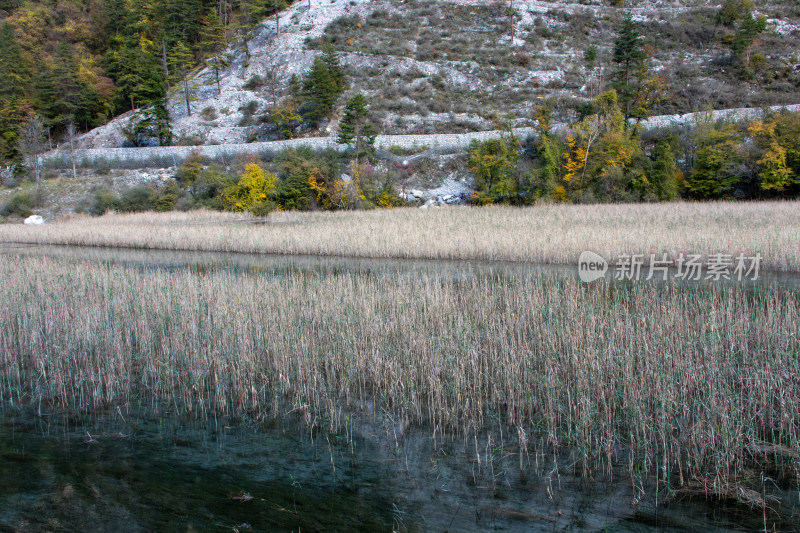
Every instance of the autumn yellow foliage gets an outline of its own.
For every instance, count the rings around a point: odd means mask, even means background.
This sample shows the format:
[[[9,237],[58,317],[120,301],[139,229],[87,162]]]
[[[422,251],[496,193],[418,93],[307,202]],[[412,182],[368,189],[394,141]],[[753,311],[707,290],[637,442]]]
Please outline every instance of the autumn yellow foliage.
[[[227,189],[224,194],[225,201],[231,210],[240,212],[250,210],[258,204],[264,203],[272,196],[276,189],[278,180],[274,174],[264,171],[257,163],[248,163],[245,168],[243,173],[237,184]]]
[[[756,142],[764,151],[758,162],[761,168],[761,189],[779,191],[783,190],[792,183],[794,177],[792,171],[787,164],[787,150],[779,143],[775,132],[776,124],[773,120],[765,122],[757,120],[750,124],[748,131],[755,138]]]

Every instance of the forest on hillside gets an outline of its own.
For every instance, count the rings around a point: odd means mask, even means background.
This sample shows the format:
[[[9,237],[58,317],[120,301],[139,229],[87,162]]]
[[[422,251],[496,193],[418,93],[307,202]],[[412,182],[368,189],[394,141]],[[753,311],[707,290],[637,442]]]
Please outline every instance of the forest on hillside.
[[[0,0],[0,78],[5,81],[0,86],[0,160],[19,163],[24,139],[24,124],[33,113],[39,116],[49,139],[63,137],[68,130],[85,131],[105,123],[118,114],[137,108],[147,108],[149,115],[139,125],[169,135],[169,124],[165,101],[168,89],[186,83],[190,73],[201,63],[219,69],[229,60],[223,52],[233,45],[247,47],[252,30],[259,21],[285,6],[287,0],[48,0],[42,1]]]
[[[672,97],[666,73],[655,62],[653,38],[646,34],[646,26],[628,16],[618,24],[596,97],[575,100],[574,118],[556,128],[555,118],[560,102],[552,97],[530,100],[536,135],[523,140],[511,134],[515,116],[497,117],[496,127],[510,132],[501,138],[472,144],[459,172],[472,174],[475,194],[462,200],[474,204],[505,203],[524,205],[539,201],[580,203],[726,199],[762,199],[796,197],[800,192],[800,114],[776,113],[742,124],[699,121],[692,131],[677,129],[644,130],[639,124]],[[25,163],[23,155],[42,152],[47,145],[100,125],[125,111],[139,110],[128,134],[132,146],[174,143],[166,101],[170,89],[189,107],[191,87],[200,82],[219,86],[219,72],[231,63],[231,51],[238,47],[247,56],[257,23],[287,6],[289,0],[176,0],[135,2],[130,0],[0,0],[0,75],[10,82],[0,85],[0,158],[6,164]],[[397,184],[426,170],[377,164],[373,147],[383,95],[348,94],[337,141],[354,147],[346,158],[337,153],[314,154],[306,150],[281,154],[275,161],[250,158],[234,168],[193,157],[183,164],[168,186],[96,192],[90,212],[214,208],[266,213],[274,209],[348,209],[404,205]],[[336,110],[348,89],[361,90],[356,67],[339,64],[338,55],[349,53],[352,42],[338,37],[380,26],[382,18],[360,21],[344,16],[328,26],[322,38],[305,45],[323,50],[300,80],[293,76],[287,93],[257,120],[270,123],[285,139],[313,131]],[[720,42],[725,42],[728,65],[745,80],[764,59],[759,43],[767,22],[749,0],[727,0],[712,14]],[[39,202],[22,192],[0,207],[0,216],[29,213]],[[597,47],[588,47],[583,61],[599,63]],[[195,78],[198,66],[209,66],[205,80]],[[243,106],[253,121],[257,101]],[[208,106],[198,114],[208,119],[216,110]],[[266,83],[254,76],[244,87]]]

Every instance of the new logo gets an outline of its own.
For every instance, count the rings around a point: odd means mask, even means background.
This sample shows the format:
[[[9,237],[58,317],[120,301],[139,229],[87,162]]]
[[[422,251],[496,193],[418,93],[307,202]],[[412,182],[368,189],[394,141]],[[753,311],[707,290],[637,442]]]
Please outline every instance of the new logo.
[[[579,269],[579,277],[581,281],[588,283],[592,282],[603,277],[608,269],[608,263],[602,256],[590,251],[583,251],[579,257],[578,267]]]

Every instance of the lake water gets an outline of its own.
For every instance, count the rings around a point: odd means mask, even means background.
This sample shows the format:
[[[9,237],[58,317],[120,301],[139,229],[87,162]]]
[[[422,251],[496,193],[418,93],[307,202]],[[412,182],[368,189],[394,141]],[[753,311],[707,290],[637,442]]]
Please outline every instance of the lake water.
[[[523,478],[512,459],[497,458],[491,475],[461,443],[434,447],[430,435],[405,435],[396,443],[382,432],[313,436],[293,417],[267,425],[228,420],[200,422],[184,421],[164,410],[161,417],[118,413],[95,413],[81,418],[5,406],[0,433],[0,531],[566,531],[755,531],[764,526],[760,513],[698,501],[674,501],[656,508],[654,500],[635,503],[630,483],[593,483],[564,473]],[[778,523],[787,531],[792,521],[786,517]]]
[[[754,531],[775,528],[780,531],[800,530],[800,503],[797,489],[775,486],[770,493],[782,499],[768,513],[698,500],[656,501],[649,486],[646,499],[627,475],[615,480],[587,480],[573,475],[567,467],[553,468],[551,458],[529,457],[524,470],[510,445],[473,436],[442,440],[426,429],[409,429],[377,416],[353,422],[335,434],[315,433],[292,412],[266,423],[234,418],[190,420],[174,406],[162,406],[156,411],[134,406],[82,414],[53,411],[40,406],[6,404],[0,407],[0,531],[698,531]],[[426,274],[451,278],[506,275],[535,268],[554,276],[576,276],[575,268],[512,264],[427,261],[391,261],[103,249],[71,247],[2,246],[0,261],[18,254],[45,255],[71,261],[98,261],[152,268],[212,272],[216,270],[240,271],[272,276],[308,271],[320,275],[345,271],[392,277]],[[766,275],[746,289],[777,285],[794,292],[800,285],[798,276]]]

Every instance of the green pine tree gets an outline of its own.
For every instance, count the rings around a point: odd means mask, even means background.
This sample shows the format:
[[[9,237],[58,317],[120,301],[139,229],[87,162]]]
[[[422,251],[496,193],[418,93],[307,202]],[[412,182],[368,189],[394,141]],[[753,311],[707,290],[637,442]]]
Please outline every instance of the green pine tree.
[[[20,146],[22,127],[28,117],[32,112],[33,108],[27,100],[16,96],[13,96],[6,100],[0,99],[0,160],[15,163],[21,163],[22,159],[22,154]]]
[[[80,79],[78,74],[79,66],[72,46],[66,42],[61,42],[58,47],[51,67],[43,66],[35,83],[38,95],[36,102],[38,108],[48,125],[61,129],[65,128],[68,123],[73,122],[85,128],[91,127],[95,122],[99,96],[95,89]]]
[[[122,33],[127,30],[130,20],[131,13],[128,9],[125,0],[104,0],[101,10],[102,16],[109,38]]]
[[[193,62],[193,55],[190,49],[180,40],[173,48],[170,57],[170,68],[173,78],[181,87],[188,115],[191,116],[191,100],[192,102],[191,90],[195,87],[190,78]]]
[[[346,88],[346,79],[344,71],[339,62],[334,49],[329,47],[323,53],[315,58],[311,68],[302,81],[301,97],[304,102],[303,118],[314,124],[329,116],[336,102],[341,94]]]
[[[731,49],[738,60],[748,64],[750,57],[750,51],[755,41],[759,35],[765,31],[766,27],[766,16],[762,14],[755,18],[750,13],[742,19],[731,41]]]
[[[355,95],[347,102],[344,116],[340,124],[340,130],[337,143],[342,144],[350,144],[354,146],[354,154],[357,161],[363,156],[374,153],[374,142],[377,135],[374,126],[368,121],[369,113],[366,98],[360,93]]]
[[[634,118],[640,120],[649,117],[650,108],[659,95],[659,86],[656,78],[652,75],[648,61],[648,55],[645,51],[644,40],[641,36],[639,25],[630,18],[626,18],[616,39],[613,55],[613,60],[616,65],[612,78],[612,87],[616,90],[619,103],[624,115],[626,128],[629,119]]]
[[[303,85],[301,81],[298,77],[296,73],[293,73],[290,78],[289,85],[289,94],[293,97],[298,99],[303,96]]]
[[[220,77],[220,71],[230,66],[231,63],[229,54],[218,54],[206,60],[206,64],[210,70],[212,75],[211,79],[213,84],[214,82],[217,88],[218,94],[221,94]]]
[[[31,79],[31,70],[23,58],[23,52],[15,38],[13,30],[9,23],[5,22],[0,28],[0,78],[3,82],[0,86],[0,99],[6,99],[13,96],[20,97],[24,96],[26,87]]]
[[[316,56],[311,68],[304,78],[302,86],[302,94],[306,101],[306,109],[303,115],[306,120],[316,124],[330,114],[336,101],[341,93],[336,82],[329,69],[320,56]]]
[[[118,105],[121,110],[133,109],[148,106],[163,99],[166,91],[163,66],[160,58],[161,52],[152,42],[146,41],[141,42],[134,39],[117,35],[114,39],[114,45],[107,55],[107,61],[110,73],[115,81],[121,101]]]
[[[676,200],[678,196],[678,182],[676,178],[678,173],[675,161],[675,156],[672,144],[675,140],[671,138],[667,138],[659,141],[655,148],[650,179],[659,200],[664,201]]]
[[[210,54],[216,54],[222,50],[226,44],[225,33],[225,29],[220,20],[216,12],[212,8],[203,19],[200,34],[200,39],[199,48],[203,51]]]
[[[344,70],[339,62],[335,48],[331,45],[327,45],[322,49],[321,61],[326,66],[331,77],[339,93],[343,92],[347,87],[346,76]]]

